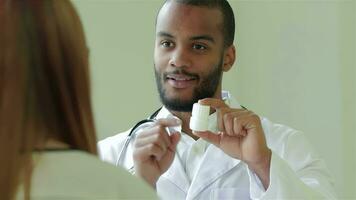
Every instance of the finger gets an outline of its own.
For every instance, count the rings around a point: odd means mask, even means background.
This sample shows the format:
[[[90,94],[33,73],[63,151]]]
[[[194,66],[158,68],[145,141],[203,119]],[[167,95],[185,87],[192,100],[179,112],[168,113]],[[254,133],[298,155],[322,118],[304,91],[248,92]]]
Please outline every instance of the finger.
[[[231,109],[229,108],[222,108],[218,110],[217,111],[217,116],[218,130],[222,132],[223,132],[227,131],[225,129],[224,117],[226,113],[231,112]]]
[[[147,140],[149,140],[148,138],[159,140],[163,140],[166,145],[169,146],[171,145],[171,143],[169,139],[169,136],[165,127],[161,125],[156,125],[146,130],[144,130],[137,136],[136,140],[147,138]]]
[[[204,98],[206,99],[202,99],[197,102],[203,105],[207,105],[215,109],[221,109],[219,108],[229,107],[229,106],[225,104],[225,103],[222,99],[208,98]]]
[[[133,155],[135,160],[137,160],[144,161],[149,159],[153,156],[156,160],[160,160],[164,155],[166,152],[167,151],[163,151],[161,148],[154,144],[150,144],[140,147],[134,149],[134,151]]]
[[[235,134],[237,135],[241,135],[245,136],[246,132],[247,131],[243,131],[243,127],[242,126],[239,122],[240,122],[238,117],[234,117],[233,122],[233,129]]]
[[[246,124],[246,128],[247,130],[252,129],[254,129],[258,127],[262,128],[261,125],[261,120],[259,116],[252,112],[249,112],[248,117],[248,123]]]
[[[136,139],[134,143],[135,147],[140,147],[145,146],[149,144],[154,144],[159,146],[162,150],[166,151],[168,146],[170,146],[170,143],[165,142],[165,140],[158,134],[153,134],[146,137],[136,138]]]
[[[237,113],[229,112],[227,113],[225,113],[222,118],[223,118],[223,120],[225,131],[222,132],[224,132],[228,135],[231,136],[235,135],[234,128],[234,122],[235,114]]]
[[[155,123],[164,127],[177,126],[181,125],[181,120],[176,118],[161,118],[163,119],[158,119]]]
[[[242,129],[241,132],[241,134],[244,138],[247,134],[247,133],[246,129]]]
[[[209,131],[200,132],[196,131],[193,131],[193,134],[198,136],[203,139],[209,142],[210,143],[211,143],[218,147],[220,146],[221,134],[216,134]]]
[[[237,133],[238,136],[246,136],[250,130],[254,129],[261,126],[260,125],[259,117],[257,115],[250,111],[244,111],[246,112],[241,112],[241,114],[236,116],[234,120],[234,132]]]
[[[258,116],[254,113],[250,111],[241,112],[241,113],[235,117],[237,117],[237,124],[238,124],[243,127],[242,128],[247,130],[255,128],[256,126],[260,121]]]
[[[243,124],[242,122],[248,118],[249,114],[249,112],[244,110],[238,109],[230,109],[230,112],[229,112],[224,115],[224,119],[225,133],[230,136],[233,136],[240,135],[242,130],[243,130]]]
[[[234,120],[234,132],[236,136],[240,136],[243,137],[247,135],[247,131],[243,124],[244,124],[243,120],[238,119],[240,118],[235,117]]]
[[[154,128],[156,128],[159,135],[159,138],[163,139],[166,145],[169,146],[171,145],[171,140],[170,142],[168,131],[167,133],[167,128],[161,125],[158,126]]]
[[[176,151],[176,147],[180,140],[181,136],[179,132],[174,132],[170,137],[171,143],[172,145],[168,147],[169,149],[170,150],[174,152]]]
[[[170,137],[172,145],[169,147],[168,147],[167,151],[163,156],[160,161],[163,163],[170,163],[169,165],[171,164],[175,156],[176,152],[176,147],[180,139],[180,133],[178,132],[173,132]]]

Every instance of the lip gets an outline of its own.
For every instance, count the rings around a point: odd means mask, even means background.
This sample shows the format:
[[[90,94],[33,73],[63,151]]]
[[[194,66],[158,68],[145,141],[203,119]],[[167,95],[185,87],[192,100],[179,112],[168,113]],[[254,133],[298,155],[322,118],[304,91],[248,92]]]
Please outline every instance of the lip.
[[[171,74],[166,76],[166,80],[170,86],[174,87],[172,88],[183,89],[188,88],[192,86],[196,83],[197,79],[196,77],[179,74]]]

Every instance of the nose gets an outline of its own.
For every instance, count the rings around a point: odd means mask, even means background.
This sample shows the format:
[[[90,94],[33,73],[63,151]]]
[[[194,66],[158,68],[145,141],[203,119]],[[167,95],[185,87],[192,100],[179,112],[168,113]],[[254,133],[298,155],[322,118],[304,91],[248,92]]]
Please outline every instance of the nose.
[[[184,48],[176,48],[172,54],[171,53],[171,57],[169,61],[169,65],[173,67],[189,67],[191,65],[190,56],[189,58],[189,53],[188,51],[183,49]]]

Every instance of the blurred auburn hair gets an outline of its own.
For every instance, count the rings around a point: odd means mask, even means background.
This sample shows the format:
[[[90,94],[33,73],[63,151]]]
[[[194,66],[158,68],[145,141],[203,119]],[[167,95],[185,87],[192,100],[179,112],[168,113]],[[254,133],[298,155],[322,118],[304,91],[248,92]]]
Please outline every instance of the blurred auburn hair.
[[[89,80],[88,52],[81,22],[72,4],[67,0],[0,0],[0,161],[1,165],[0,176],[0,199],[14,199],[20,186],[24,185],[27,198],[29,198],[32,166],[32,151],[37,150],[44,150],[46,142],[49,138],[64,142],[74,149],[83,150],[93,154],[97,153],[95,131],[91,106]]]

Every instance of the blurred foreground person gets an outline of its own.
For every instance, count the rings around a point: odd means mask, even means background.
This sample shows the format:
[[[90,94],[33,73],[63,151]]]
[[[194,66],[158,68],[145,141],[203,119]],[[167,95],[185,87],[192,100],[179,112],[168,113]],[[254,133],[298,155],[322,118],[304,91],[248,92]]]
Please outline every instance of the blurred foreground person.
[[[0,199],[150,199],[156,199],[155,193],[146,184],[139,181],[125,171],[102,162],[97,158],[96,139],[90,97],[88,57],[88,52],[81,22],[72,4],[67,0],[0,0],[0,157],[1,168],[0,173]]]

